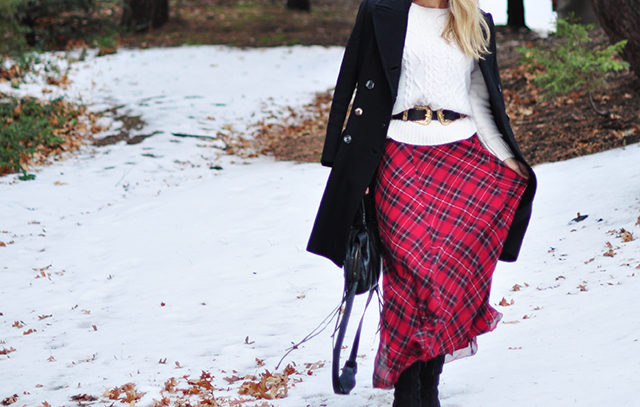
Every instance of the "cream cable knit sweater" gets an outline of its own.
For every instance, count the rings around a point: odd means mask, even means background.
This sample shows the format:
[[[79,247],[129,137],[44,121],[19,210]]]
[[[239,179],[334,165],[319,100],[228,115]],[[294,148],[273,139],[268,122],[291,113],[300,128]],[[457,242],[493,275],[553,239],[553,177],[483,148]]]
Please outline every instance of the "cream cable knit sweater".
[[[466,139],[477,132],[481,142],[490,152],[503,161],[514,155],[501,136],[490,111],[489,96],[484,79],[476,61],[472,58],[468,57],[455,45],[448,42],[441,37],[448,13],[448,9],[427,8],[412,3],[409,13],[407,30],[397,97],[393,110],[393,115],[418,105],[430,106],[433,110],[442,109],[451,110],[468,116],[443,127],[436,119],[426,126],[410,121],[392,120],[389,127],[387,137],[402,143],[417,145],[439,145]]]

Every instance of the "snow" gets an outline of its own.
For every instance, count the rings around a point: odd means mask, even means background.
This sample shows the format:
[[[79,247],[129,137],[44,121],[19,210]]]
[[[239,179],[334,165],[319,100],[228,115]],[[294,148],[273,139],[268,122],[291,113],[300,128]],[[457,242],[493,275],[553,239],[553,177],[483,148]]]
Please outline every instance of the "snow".
[[[525,22],[529,28],[538,31],[551,31],[555,30],[555,23],[556,13],[552,11],[552,0],[524,0],[525,16]],[[491,13],[496,24],[504,25],[507,21],[507,0],[479,0],[480,7],[487,12]]]
[[[265,116],[264,107],[300,106],[312,100],[313,93],[333,87],[342,52],[340,48],[294,47],[244,51],[222,47],[183,47],[140,51],[130,50],[71,64],[69,95],[99,108],[115,104],[143,116],[148,129],[165,131],[137,145],[87,146],[72,157],[36,170],[36,180],[22,183],[13,175],[0,178],[0,240],[8,245],[0,248],[0,349],[16,349],[0,358],[0,400],[18,394],[17,406],[72,405],[71,396],[79,394],[102,395],[105,390],[131,382],[146,394],[137,405],[150,406],[169,378],[198,377],[202,370],[212,372],[217,397],[237,398],[238,383],[230,385],[223,378],[272,371],[288,347],[314,329],[340,301],[342,272],[326,260],[304,252],[306,242],[329,171],[318,164],[279,163],[268,157],[246,159],[223,155],[208,141],[170,136],[170,131],[214,133],[225,124],[243,127]],[[535,167],[540,184],[531,223],[519,262],[497,266],[491,302],[505,315],[497,330],[480,338],[478,355],[446,365],[441,384],[442,407],[516,405],[521,407],[579,405],[637,405],[637,377],[640,372],[640,318],[639,314],[640,254],[638,239],[627,243],[617,236],[622,227],[640,238],[640,148],[638,144],[594,155]],[[331,328],[291,353],[285,361],[305,372],[304,363],[326,362],[325,366],[296,377],[287,398],[268,402],[277,407],[350,407],[391,405],[392,392],[370,388],[376,344],[377,314],[373,305],[365,320],[357,387],[350,396],[333,395],[330,382]],[[18,91],[41,96],[42,85],[36,81]],[[202,126],[202,117],[216,115],[215,125]],[[142,103],[162,94],[162,103]],[[507,307],[497,306],[502,298],[515,303]],[[572,221],[579,213],[589,216],[581,222]],[[615,257],[606,257],[610,242]]]

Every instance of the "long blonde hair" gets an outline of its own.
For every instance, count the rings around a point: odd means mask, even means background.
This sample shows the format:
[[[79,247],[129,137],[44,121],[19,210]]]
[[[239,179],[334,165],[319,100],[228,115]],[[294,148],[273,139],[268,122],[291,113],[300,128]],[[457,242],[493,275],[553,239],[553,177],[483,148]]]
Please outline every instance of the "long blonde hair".
[[[482,54],[485,54],[489,52],[490,31],[487,23],[482,15],[478,5],[478,0],[446,0],[448,4],[450,12],[443,33],[444,38],[458,45],[465,55],[478,59],[482,58]]]

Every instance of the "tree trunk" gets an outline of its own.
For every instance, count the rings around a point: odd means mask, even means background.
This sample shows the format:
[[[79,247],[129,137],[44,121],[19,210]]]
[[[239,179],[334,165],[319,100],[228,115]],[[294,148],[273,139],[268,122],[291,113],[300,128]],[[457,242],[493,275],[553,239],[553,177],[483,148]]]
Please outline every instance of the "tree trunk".
[[[558,14],[558,18],[565,19],[569,17],[570,13],[573,13],[578,19],[577,23],[584,24],[592,24],[598,22],[590,1],[580,0],[557,0],[554,9]]]
[[[507,7],[508,20],[507,25],[510,27],[519,29],[520,28],[526,28],[525,19],[524,0],[508,0]]]
[[[308,0],[287,0],[287,9],[293,9],[297,10],[310,11],[310,1]]]
[[[169,20],[169,4],[168,0],[124,0],[123,13],[121,25],[132,28],[136,31],[144,31],[152,27],[156,28],[161,26]]]
[[[623,53],[623,58],[629,62],[631,67],[638,77],[640,77],[640,1],[636,0],[591,0],[596,15],[602,27],[613,43],[623,40],[627,38],[628,42]]]

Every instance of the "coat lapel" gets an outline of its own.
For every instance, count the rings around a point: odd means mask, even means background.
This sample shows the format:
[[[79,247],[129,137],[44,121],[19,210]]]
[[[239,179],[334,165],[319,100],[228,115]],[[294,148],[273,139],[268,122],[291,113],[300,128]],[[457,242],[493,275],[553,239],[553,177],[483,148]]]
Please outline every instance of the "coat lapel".
[[[406,33],[409,8],[411,4],[411,0],[380,0],[374,5],[372,14],[375,34],[384,70],[388,81],[392,91],[393,101],[398,93],[397,92],[404,45]]]

